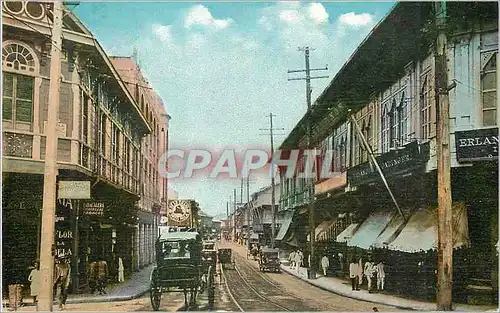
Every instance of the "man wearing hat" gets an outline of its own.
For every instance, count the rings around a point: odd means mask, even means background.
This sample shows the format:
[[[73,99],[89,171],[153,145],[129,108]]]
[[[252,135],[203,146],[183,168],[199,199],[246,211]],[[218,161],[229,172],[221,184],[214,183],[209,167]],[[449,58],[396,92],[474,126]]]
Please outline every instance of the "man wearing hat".
[[[58,300],[59,308],[63,309],[66,303],[67,296],[67,292],[70,282],[71,270],[69,256],[65,255],[67,256],[63,256],[56,260],[55,268],[54,273],[54,289],[56,293],[56,297]]]

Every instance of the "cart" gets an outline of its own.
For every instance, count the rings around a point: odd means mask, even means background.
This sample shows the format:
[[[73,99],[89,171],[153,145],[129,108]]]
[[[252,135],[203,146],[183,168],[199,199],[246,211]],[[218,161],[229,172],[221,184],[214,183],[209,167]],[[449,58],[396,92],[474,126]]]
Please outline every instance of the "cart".
[[[196,300],[197,294],[207,289],[208,297],[209,307],[213,307],[215,292],[214,276],[215,272],[215,266],[209,265],[205,267],[202,258],[202,242],[198,233],[194,231],[188,231],[184,232],[179,231],[175,232],[163,232],[156,241],[156,265],[151,273],[150,280],[150,297],[153,310],[158,312],[163,293],[174,292],[184,292],[185,306],[195,304]],[[188,302],[188,293],[190,294],[189,303]]]
[[[280,273],[281,272],[279,255],[279,249],[274,249],[263,247],[259,255],[259,268],[261,272],[267,271],[271,271]]]
[[[218,250],[218,258],[220,265],[224,270],[228,269],[228,265],[230,265],[230,268],[233,269],[235,268],[235,263],[232,254],[232,249],[230,248],[221,248],[219,249]]]
[[[255,260],[259,259],[258,258],[260,246],[260,243],[258,238],[251,238],[248,240],[247,253],[247,259],[251,257],[250,256]]]

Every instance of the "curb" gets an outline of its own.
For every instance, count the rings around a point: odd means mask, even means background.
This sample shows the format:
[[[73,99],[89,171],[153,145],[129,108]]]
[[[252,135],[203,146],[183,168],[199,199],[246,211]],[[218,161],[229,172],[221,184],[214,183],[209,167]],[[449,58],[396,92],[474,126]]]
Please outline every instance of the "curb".
[[[329,292],[348,298],[363,301],[377,304],[382,305],[394,307],[400,309],[410,310],[417,311],[429,311],[428,309],[422,308],[417,308],[409,306],[404,306],[387,303],[371,300],[365,299],[361,297],[358,297],[345,293],[329,288],[327,288],[321,285],[316,283],[313,281],[291,273],[290,269],[285,268],[282,264],[281,269],[288,274],[298,278],[316,287]]]
[[[93,297],[72,298],[68,298],[66,302],[66,304],[71,304],[92,303],[108,302],[125,301],[132,300],[140,297],[144,295],[149,292],[149,289],[130,295],[120,296],[103,296],[97,297],[91,298]]]

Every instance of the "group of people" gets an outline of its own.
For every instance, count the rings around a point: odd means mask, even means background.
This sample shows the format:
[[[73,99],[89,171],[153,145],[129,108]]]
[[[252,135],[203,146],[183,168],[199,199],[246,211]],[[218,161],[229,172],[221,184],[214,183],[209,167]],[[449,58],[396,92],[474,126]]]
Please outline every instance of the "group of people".
[[[353,258],[349,267],[349,276],[351,280],[352,286],[352,290],[360,290],[359,286],[363,283],[363,278],[366,277],[369,292],[373,291],[372,290],[372,281],[376,276],[377,286],[377,290],[384,290],[385,277],[386,275],[384,267],[384,263],[380,261],[376,264],[369,259],[368,261],[363,264],[361,257],[357,263]]]
[[[68,293],[68,289],[70,284],[71,278],[71,268],[69,259],[65,257],[56,260],[54,267],[53,280],[53,284],[54,298],[58,300],[59,309],[63,309],[66,303]],[[38,262],[34,262],[27,280],[30,282],[30,294],[33,298],[35,303],[37,303],[40,290],[40,271]]]
[[[54,266],[53,283],[54,299],[58,299],[58,304],[61,310],[65,306],[68,294],[68,290],[71,280],[71,270],[70,259],[67,257],[56,259]],[[108,264],[103,258],[98,258],[89,264],[88,277],[89,286],[91,294],[94,294],[96,290],[101,294],[107,294],[106,289],[109,275]],[[35,303],[37,303],[40,290],[40,273],[39,264],[36,260],[31,268],[28,278],[28,282],[30,283],[30,294],[33,298]],[[117,277],[118,282],[124,282],[124,270],[123,261],[121,257],[116,258],[118,272]]]
[[[304,255],[302,251],[300,250],[295,250],[297,251],[292,251],[289,255],[289,260],[292,268],[295,268],[298,272],[299,270],[299,269],[303,264],[304,259]]]

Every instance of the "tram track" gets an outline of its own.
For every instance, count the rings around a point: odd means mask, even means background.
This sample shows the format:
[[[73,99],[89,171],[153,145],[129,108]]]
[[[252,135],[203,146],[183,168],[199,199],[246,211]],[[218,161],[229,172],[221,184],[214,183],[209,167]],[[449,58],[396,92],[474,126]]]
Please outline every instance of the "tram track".
[[[305,304],[303,300],[283,290],[276,284],[255,269],[255,267],[239,255],[235,255],[236,264],[234,270],[229,270],[223,271],[224,279],[229,293],[233,301],[238,307],[240,311],[317,311],[317,308],[311,307]],[[259,274],[256,277],[255,273]]]

